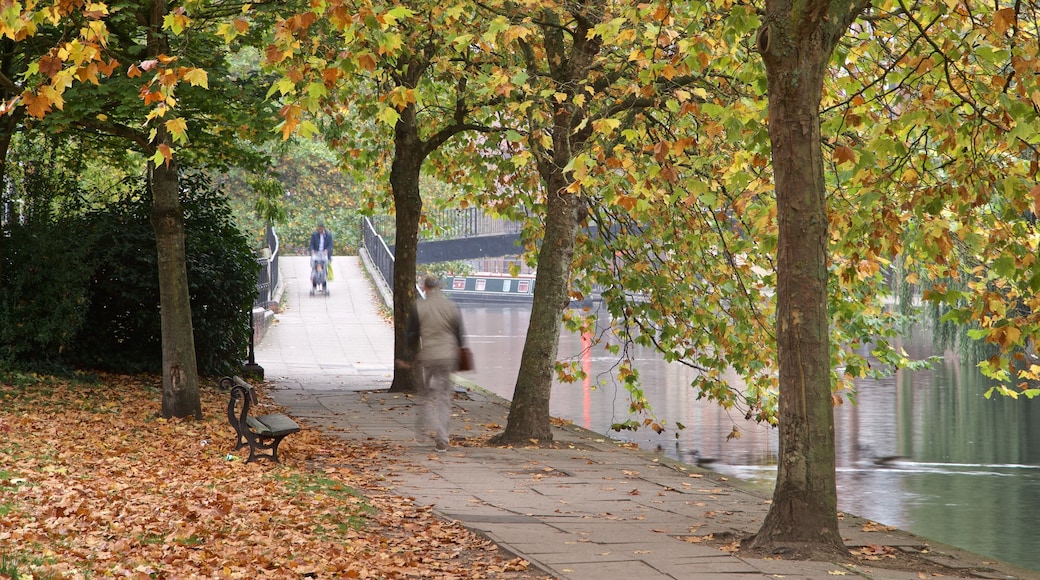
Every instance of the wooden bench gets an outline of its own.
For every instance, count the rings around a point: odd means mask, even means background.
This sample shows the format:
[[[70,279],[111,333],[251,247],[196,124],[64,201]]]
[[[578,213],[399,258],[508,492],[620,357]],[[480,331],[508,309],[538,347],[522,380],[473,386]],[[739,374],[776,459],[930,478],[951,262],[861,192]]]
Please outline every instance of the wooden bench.
[[[248,446],[250,451],[246,463],[261,459],[267,459],[279,464],[278,447],[284,437],[302,430],[297,423],[284,414],[271,414],[255,417],[249,414],[250,406],[257,403],[257,395],[253,386],[236,376],[220,378],[219,385],[222,389],[230,389],[230,398],[227,411],[229,421],[237,434],[234,450]]]

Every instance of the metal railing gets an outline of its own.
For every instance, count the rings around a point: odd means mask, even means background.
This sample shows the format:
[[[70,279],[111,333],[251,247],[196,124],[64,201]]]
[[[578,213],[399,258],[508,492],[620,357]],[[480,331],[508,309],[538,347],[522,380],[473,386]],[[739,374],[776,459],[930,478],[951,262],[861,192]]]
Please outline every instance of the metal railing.
[[[479,208],[467,208],[465,209],[448,209],[423,213],[424,220],[419,230],[419,241],[447,240],[489,235],[495,235],[521,232],[522,223],[488,216]],[[396,244],[396,229],[395,216],[373,216],[370,221],[374,232],[383,238],[388,245]]]
[[[378,232],[371,219],[367,217],[361,217],[361,244],[366,250],[372,262],[383,278],[384,282],[392,289],[395,257],[384,239]]]
[[[278,237],[273,226],[268,225],[265,237],[265,247],[261,251],[261,255],[257,257],[257,261],[260,266],[260,271],[257,286],[257,295],[253,306],[268,309],[273,299],[273,295],[279,284],[279,270],[278,266],[279,250],[279,242]]]

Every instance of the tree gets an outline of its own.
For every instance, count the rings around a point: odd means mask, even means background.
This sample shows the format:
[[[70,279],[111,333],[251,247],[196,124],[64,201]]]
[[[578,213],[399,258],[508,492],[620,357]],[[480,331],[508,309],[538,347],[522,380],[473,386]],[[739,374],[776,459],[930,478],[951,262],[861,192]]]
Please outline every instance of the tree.
[[[511,106],[506,114],[522,120],[523,133],[510,154],[514,172],[523,174],[525,163],[533,167],[541,185],[515,203],[536,217],[542,239],[537,241],[537,268],[534,302],[522,360],[505,431],[494,440],[503,443],[550,439],[549,402],[561,326],[572,296],[585,286],[573,278],[576,245],[587,223],[590,209],[599,204],[613,204],[627,211],[657,195],[656,181],[674,179],[675,173],[643,174],[631,160],[656,146],[648,128],[673,121],[670,112],[689,107],[704,88],[690,89],[701,80],[683,63],[685,12],[664,4],[631,5],[598,0],[585,2],[487,5],[492,17],[506,20],[499,44],[505,48],[514,44],[521,61],[509,78]],[[487,203],[510,204],[498,191],[499,199],[489,195]]]
[[[305,112],[326,113],[334,120],[327,127],[333,146],[341,147],[344,158],[370,176],[372,167],[389,167],[389,181],[396,223],[393,287],[395,360],[411,360],[406,333],[407,321],[416,296],[416,262],[419,230],[423,220],[423,199],[420,189],[420,176],[425,163],[432,157],[443,166],[455,168],[467,164],[465,158],[452,158],[442,153],[451,139],[465,132],[495,133],[503,129],[489,122],[484,107],[497,96],[484,93],[482,78],[488,74],[486,59],[490,56],[477,36],[470,5],[445,6],[433,3],[396,4],[388,8],[365,4],[351,7],[341,2],[331,2],[283,19],[267,62],[287,74],[273,89],[292,104],[283,109],[283,135],[299,130],[305,135],[316,129],[302,118]],[[390,391],[412,391],[415,383],[410,366],[396,365]],[[316,39],[304,49],[297,40],[301,38]],[[473,181],[482,181],[475,172]]]
[[[777,273],[777,347],[779,358],[780,440],[777,481],[770,510],[751,546],[765,549],[783,541],[784,546],[804,545],[805,549],[842,552],[846,549],[838,531],[834,463],[834,432],[827,302],[828,271],[827,267],[828,219],[825,199],[826,189],[820,130],[820,108],[824,83],[833,50],[850,24],[870,3],[824,1],[799,3],[782,0],[769,0],[756,44],[766,65],[769,95],[769,131],[776,188],[778,222]]]
[[[148,145],[148,179],[153,198],[150,220],[156,235],[160,295],[163,361],[162,370],[163,381],[162,412],[164,417],[194,417],[201,420],[202,415],[187,276],[184,236],[184,217],[180,202],[178,163],[164,154],[162,162],[155,159],[155,153],[172,149],[173,137],[164,124],[157,127]],[[147,58],[157,60],[170,53],[169,42],[162,27],[168,12],[165,0],[152,0],[151,7],[147,14]]]
[[[606,2],[595,0],[568,4],[568,8],[556,13],[557,6],[546,7],[531,13],[524,13],[530,6],[516,6],[517,12],[507,13],[513,22],[533,23],[531,32],[517,40],[527,75],[533,79],[544,78],[555,97],[538,102],[542,108],[533,110],[528,117],[530,139],[526,142],[544,187],[544,220],[541,243],[538,253],[534,300],[520,368],[505,430],[492,441],[500,443],[552,439],[549,409],[550,393],[563,313],[570,300],[571,269],[578,229],[587,217],[587,201],[578,189],[570,187],[574,181],[571,169],[575,156],[584,149],[593,131],[584,99],[596,96],[589,95],[590,75],[604,40],[593,32],[600,22]],[[540,37],[537,47],[526,40]]]
[[[156,233],[163,323],[163,390],[162,413],[168,417],[201,416],[191,317],[184,259],[184,230],[177,177],[177,163],[173,159],[174,143],[187,143],[188,126],[186,118],[167,115],[179,105],[176,90],[180,84],[205,88],[209,80],[203,68],[179,65],[177,57],[171,55],[169,35],[183,31],[191,23],[182,7],[170,12],[163,0],[120,3],[110,15],[107,5],[95,3],[84,6],[63,5],[59,11],[24,9],[15,29],[9,21],[0,32],[18,42],[34,36],[37,26],[48,20],[78,32],[64,39],[27,68],[30,81],[15,101],[33,118],[55,132],[75,127],[131,144],[148,157],[148,177],[154,200],[152,223]],[[186,47],[213,46],[200,36],[180,45],[185,58],[192,54]],[[119,57],[131,62],[126,77],[113,76]],[[148,73],[154,74],[143,87],[133,79]],[[219,61],[222,53],[207,53]],[[233,105],[224,111],[242,111]],[[208,54],[201,50],[193,56]],[[204,134],[197,127],[194,134]]]

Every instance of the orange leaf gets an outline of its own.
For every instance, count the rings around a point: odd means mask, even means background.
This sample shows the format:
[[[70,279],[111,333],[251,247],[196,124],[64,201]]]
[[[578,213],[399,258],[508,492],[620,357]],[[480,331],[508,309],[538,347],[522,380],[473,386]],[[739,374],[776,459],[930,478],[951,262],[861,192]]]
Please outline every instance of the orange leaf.
[[[39,59],[39,68],[40,72],[52,78],[62,69],[63,61],[59,58],[46,55]]]
[[[844,146],[839,146],[834,149],[833,158],[839,165],[846,162],[855,162],[855,156],[854,152],[851,148]]]
[[[30,91],[25,91],[22,96],[22,100],[27,111],[32,117],[39,118],[43,118],[51,109],[52,104],[49,99],[36,95]]]

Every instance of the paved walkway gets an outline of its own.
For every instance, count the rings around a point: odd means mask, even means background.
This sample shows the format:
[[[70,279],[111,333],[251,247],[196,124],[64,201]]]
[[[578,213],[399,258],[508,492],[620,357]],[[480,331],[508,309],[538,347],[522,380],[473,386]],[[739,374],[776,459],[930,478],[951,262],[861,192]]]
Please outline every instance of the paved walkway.
[[[256,361],[264,368],[273,399],[306,425],[327,428],[346,439],[379,440],[396,446],[400,454],[386,463],[385,478],[394,491],[486,535],[506,550],[524,558],[554,577],[573,580],[638,579],[742,579],[783,578],[832,579],[836,576],[894,579],[929,577],[863,565],[848,567],[837,563],[758,559],[725,552],[698,541],[708,535],[742,537],[757,530],[768,510],[768,498],[709,471],[617,445],[598,434],[570,426],[554,427],[554,437],[562,449],[467,447],[466,439],[502,431],[508,412],[508,403],[464,381],[465,395],[457,397],[452,422],[453,447],[445,454],[433,453],[432,441],[415,441],[412,428],[417,412],[410,397],[385,392],[392,380],[393,330],[378,308],[381,303],[358,257],[336,257],[329,296],[310,296],[308,259],[281,257],[281,273],[285,288],[284,310],[256,350]],[[1040,578],[1040,573],[1021,570],[846,515],[840,527],[848,546],[893,546],[905,550],[928,550],[931,558],[950,567],[949,575],[988,578]]]

